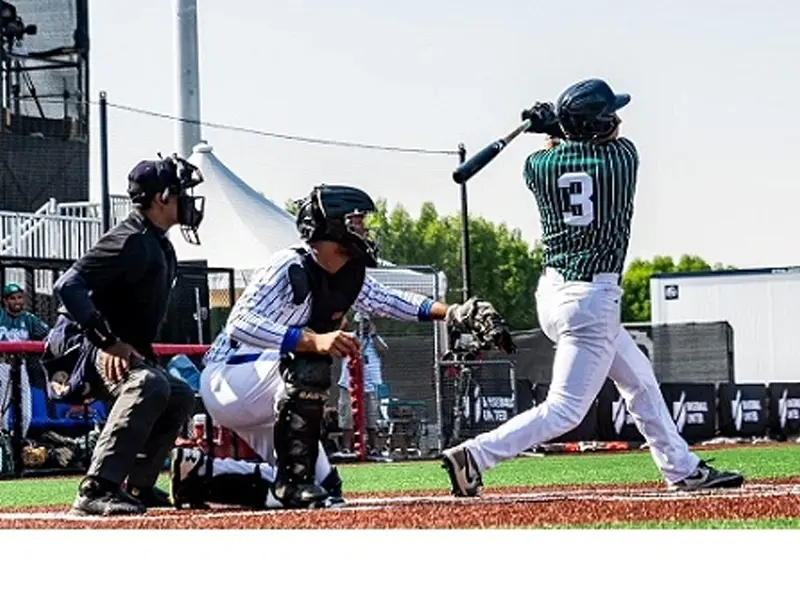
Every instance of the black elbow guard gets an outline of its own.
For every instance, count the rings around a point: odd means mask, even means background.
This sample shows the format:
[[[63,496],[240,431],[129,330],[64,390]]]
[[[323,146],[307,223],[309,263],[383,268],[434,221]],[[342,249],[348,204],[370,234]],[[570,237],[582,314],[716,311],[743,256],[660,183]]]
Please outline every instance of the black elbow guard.
[[[89,321],[84,327],[87,339],[95,346],[103,351],[116,343],[118,339],[111,331],[107,321],[98,313],[94,313]]]

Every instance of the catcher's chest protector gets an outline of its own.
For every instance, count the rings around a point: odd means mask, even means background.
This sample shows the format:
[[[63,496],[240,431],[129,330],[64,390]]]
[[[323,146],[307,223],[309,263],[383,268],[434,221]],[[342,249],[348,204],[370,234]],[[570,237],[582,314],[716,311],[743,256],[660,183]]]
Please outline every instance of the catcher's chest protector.
[[[328,273],[316,262],[308,251],[302,248],[297,251],[303,258],[303,266],[293,265],[289,270],[295,304],[301,304],[310,293],[311,297],[311,313],[307,327],[316,333],[326,333],[336,330],[340,325],[344,316],[356,301],[363,285],[366,269],[360,261],[350,260],[335,274]]]

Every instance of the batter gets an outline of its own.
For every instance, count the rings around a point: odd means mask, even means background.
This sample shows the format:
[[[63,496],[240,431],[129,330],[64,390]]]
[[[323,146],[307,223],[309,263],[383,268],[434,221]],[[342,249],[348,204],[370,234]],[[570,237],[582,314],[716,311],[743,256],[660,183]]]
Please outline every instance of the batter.
[[[535,294],[540,327],[557,346],[547,400],[496,428],[445,451],[442,464],[449,472],[454,495],[477,496],[483,486],[481,474],[500,462],[518,456],[522,451],[560,436],[580,424],[607,378],[612,378],[638,428],[649,445],[652,458],[670,487],[686,490],[742,486],[744,479],[741,474],[717,471],[692,452],[673,424],[651,364],[621,324],[621,276],[630,238],[639,156],[633,141],[619,136],[620,120],[616,112],[630,102],[629,94],[615,94],[606,82],[594,78],[576,83],[563,92],[555,105],[539,102],[521,116],[532,120],[529,132],[549,134],[544,148],[527,157],[524,169],[525,184],[533,194],[541,217],[544,269]]]

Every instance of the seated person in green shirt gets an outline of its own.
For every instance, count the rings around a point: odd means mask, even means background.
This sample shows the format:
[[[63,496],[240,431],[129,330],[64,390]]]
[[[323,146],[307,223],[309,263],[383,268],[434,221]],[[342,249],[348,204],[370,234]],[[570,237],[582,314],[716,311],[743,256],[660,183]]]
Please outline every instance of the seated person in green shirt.
[[[18,341],[43,340],[47,336],[49,328],[42,320],[32,313],[25,310],[25,297],[24,292],[20,286],[14,283],[8,283],[2,289],[2,302],[3,306],[0,310],[0,341]],[[43,378],[38,372],[32,373],[29,370],[28,360],[25,358],[21,372],[22,436],[26,435],[31,422],[32,415],[31,394],[31,374],[37,381]],[[10,430],[10,397],[8,388],[10,381],[10,365],[0,356],[0,428]],[[39,363],[35,358],[31,366],[34,371],[38,371]]]
[[[44,340],[50,328],[40,318],[25,309],[25,296],[21,287],[13,282],[4,286],[2,294],[3,309],[0,313],[0,341],[15,341]]]

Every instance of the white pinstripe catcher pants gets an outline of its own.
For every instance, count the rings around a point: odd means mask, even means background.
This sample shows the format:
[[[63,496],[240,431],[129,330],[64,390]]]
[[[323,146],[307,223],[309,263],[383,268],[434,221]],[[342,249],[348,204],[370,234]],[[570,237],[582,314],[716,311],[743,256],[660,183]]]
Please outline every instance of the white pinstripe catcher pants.
[[[692,474],[698,466],[699,458],[691,451],[673,423],[650,363],[621,324],[620,303],[622,291],[616,274],[599,274],[590,282],[566,282],[555,270],[547,268],[540,279],[535,295],[541,327],[548,338],[557,343],[550,386],[545,402],[516,416],[495,429],[465,442],[482,472],[534,446],[556,438],[580,424],[608,377],[613,380],[639,430],[649,444],[652,458],[667,482],[674,483]]]
[[[265,462],[261,464],[260,471],[264,479],[274,482],[276,461],[273,438],[277,403],[285,392],[285,385],[279,371],[280,356],[276,351],[266,350],[259,353],[258,359],[238,364],[214,363],[207,365],[201,373],[200,386],[204,404],[215,423],[232,430],[250,446]],[[214,459],[214,473],[252,473],[252,463],[231,459]],[[318,484],[333,470],[321,442],[315,470],[315,479]]]

